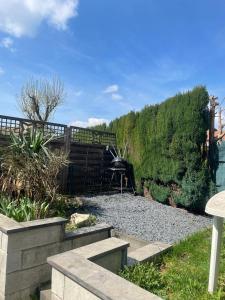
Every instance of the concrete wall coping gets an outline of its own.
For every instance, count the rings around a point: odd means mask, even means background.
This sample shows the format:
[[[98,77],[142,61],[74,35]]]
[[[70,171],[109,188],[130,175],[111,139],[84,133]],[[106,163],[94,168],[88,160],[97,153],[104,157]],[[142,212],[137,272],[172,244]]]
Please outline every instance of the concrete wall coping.
[[[6,233],[10,230],[21,228],[23,228],[23,226],[21,224],[14,220],[2,214],[0,214],[0,230],[5,233]]]
[[[65,235],[65,240],[73,239],[77,237],[87,236],[88,235],[101,232],[104,231],[113,229],[113,226],[109,225],[105,223],[101,223],[93,226],[87,227],[83,227],[75,230],[71,232],[66,232]]]
[[[54,268],[87,290],[101,299],[106,300],[116,300],[120,299],[127,300],[157,300],[162,299],[157,296],[153,294],[148,292],[132,283],[122,278],[102,267],[89,260],[84,257],[86,255],[81,256],[73,251],[69,251],[63,253],[59,255],[54,256],[47,259],[48,263]],[[117,242],[119,248],[122,244],[117,239],[111,238],[114,248]],[[124,247],[127,247],[128,243],[124,242]],[[100,243],[104,242],[103,241],[95,243],[95,244]],[[109,245],[111,243],[109,240]],[[94,244],[91,245],[95,247]]]
[[[84,258],[91,260],[91,261],[106,255],[115,251],[127,249],[129,247],[129,243],[119,239],[115,238],[110,238],[98,242],[81,247],[77,248],[78,249],[70,250],[74,253],[83,257]]]
[[[39,227],[38,228],[51,226],[60,225],[64,224],[68,222],[68,219],[67,219],[60,217],[51,217],[53,218],[48,218],[35,220],[31,221],[23,222],[21,222],[22,226],[23,226],[27,229],[25,230],[34,229],[35,227]]]
[[[158,242],[154,242],[135,250],[129,253],[129,257],[137,262],[141,262],[148,261],[153,259],[157,256],[160,255],[171,248],[172,248],[172,245],[166,243]]]
[[[24,231],[30,230],[36,228],[46,227],[51,226],[64,224],[69,221],[68,220],[60,217],[49,218],[36,220],[24,222],[18,222],[12,219],[1,214],[0,215],[0,230],[3,232],[7,234]]]

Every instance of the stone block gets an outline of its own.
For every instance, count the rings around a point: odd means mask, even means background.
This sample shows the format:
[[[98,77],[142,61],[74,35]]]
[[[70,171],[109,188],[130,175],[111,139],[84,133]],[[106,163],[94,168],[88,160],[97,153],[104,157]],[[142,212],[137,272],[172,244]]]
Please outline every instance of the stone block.
[[[59,243],[54,243],[48,245],[36,247],[29,249],[23,250],[22,253],[22,269],[25,269],[33,267],[47,263],[47,257],[57,254],[61,252],[60,250],[61,244]]]
[[[71,251],[77,254],[86,258],[91,258],[95,259],[96,258],[101,257],[107,254],[118,251],[122,251],[126,249],[129,247],[129,243],[119,239],[115,238],[109,238],[84,246]]]
[[[172,246],[172,245],[164,243],[158,242],[154,242],[152,243],[147,245],[129,253],[129,258],[131,259],[135,262],[143,262],[153,260],[155,257],[160,255],[166,251],[168,251]]]
[[[101,231],[103,232],[92,233],[89,235],[78,237],[77,238],[73,240],[73,249],[88,245],[92,243],[94,243],[108,238],[108,231]]]
[[[65,252],[70,250],[73,249],[73,240],[65,240],[61,242],[60,245],[60,251],[59,253]]]
[[[91,258],[90,260],[94,262],[98,265],[116,274],[121,270],[122,266],[122,251],[119,251],[108,254],[104,256],[93,260]]]
[[[6,295],[5,298],[2,299],[7,300],[31,300],[31,297],[33,293],[32,292],[29,287],[28,289],[27,287],[27,289]]]
[[[88,235],[88,236],[92,234],[92,233],[107,232],[107,237],[111,237],[111,231],[113,227],[104,223],[100,223],[102,224],[97,224],[93,226],[80,228],[72,232],[68,232],[65,234],[65,238],[68,239],[74,239],[77,237],[81,237]]]
[[[145,246],[149,244],[149,242],[138,238],[135,236],[129,235],[122,232],[120,232],[116,230],[112,230],[112,236],[120,239],[124,241],[130,242],[129,243],[130,245],[128,249],[128,254],[133,251],[137,249]]]
[[[39,219],[30,221],[22,222],[18,223],[21,225],[25,228],[27,229],[25,230],[30,230],[34,228],[38,228],[45,227],[45,228],[50,226],[61,225],[64,227],[65,225],[68,221],[67,219],[59,217],[53,217],[51,218]]]
[[[6,278],[6,275],[4,271],[3,273],[1,269],[0,272],[0,291],[2,294],[5,293]],[[0,298],[1,300],[1,296]]]
[[[8,252],[12,252],[16,250],[20,250],[27,249],[39,246],[46,245],[57,242],[60,242],[62,239],[62,233],[63,229],[61,225],[57,225],[53,226],[39,228],[35,228],[31,230],[27,230],[8,234]]]
[[[1,249],[6,252],[8,251],[8,235],[4,233],[2,233],[1,245]]]
[[[50,300],[62,300],[64,299],[60,298],[53,293],[52,292]]]
[[[2,249],[2,235],[3,235],[2,231],[0,231],[0,249]]]
[[[6,258],[6,274],[8,274],[15,271],[21,270],[22,264],[22,252],[20,251],[15,251],[10,253],[5,256]]]
[[[4,251],[0,250],[0,272],[5,273],[6,273],[6,261],[7,255]]]
[[[8,274],[6,274],[6,285],[5,292],[6,294],[13,293],[26,289],[27,289],[34,286],[39,287],[41,282],[42,283],[47,282],[50,280],[51,276],[51,269],[49,265],[45,264],[34,268],[18,271]]]
[[[51,299],[52,297],[52,293],[50,289],[48,290],[44,290],[40,291],[40,300],[53,300]]]
[[[96,296],[95,295],[79,285],[77,283],[66,277],[65,280],[65,289],[64,296],[63,300],[81,299],[84,300],[97,300],[102,299]]]
[[[41,291],[40,294],[40,300],[63,300],[63,299],[59,297],[53,293],[52,293],[50,289],[49,290]]]
[[[65,277],[64,275],[55,269],[53,267],[52,272],[52,292],[60,298],[63,299],[64,293]]]
[[[12,230],[16,230],[23,227],[21,224],[14,220],[8,217],[1,214],[0,215],[0,231],[5,232],[3,233],[7,233],[7,231]]]

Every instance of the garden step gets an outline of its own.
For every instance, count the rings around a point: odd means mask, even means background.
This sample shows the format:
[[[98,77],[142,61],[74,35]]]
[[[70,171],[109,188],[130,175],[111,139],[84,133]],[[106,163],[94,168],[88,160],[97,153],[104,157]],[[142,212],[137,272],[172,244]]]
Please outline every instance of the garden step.
[[[128,256],[129,254],[129,253],[134,251],[135,250],[145,246],[149,244],[149,242],[138,238],[134,236],[126,234],[116,230],[112,230],[112,236],[113,236],[129,243],[130,245],[130,247],[128,249]]]
[[[128,265],[132,265],[141,262],[150,261],[154,259],[157,256],[169,250],[172,246],[172,245],[160,242],[153,242],[145,246],[130,252],[129,251],[128,258]]]

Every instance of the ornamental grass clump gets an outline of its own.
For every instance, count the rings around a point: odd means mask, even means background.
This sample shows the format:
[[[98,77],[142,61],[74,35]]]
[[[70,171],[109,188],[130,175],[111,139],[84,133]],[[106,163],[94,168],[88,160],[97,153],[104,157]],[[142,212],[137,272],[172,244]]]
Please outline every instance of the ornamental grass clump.
[[[24,132],[19,135],[12,133],[11,138],[11,145],[3,152],[2,157],[1,167],[0,188],[3,193],[11,198],[18,199],[22,196],[26,197],[34,201],[41,203],[46,201],[52,203],[56,198],[58,187],[57,178],[59,173],[67,163],[67,157],[65,153],[61,152],[55,152],[49,149],[49,143],[56,137],[53,135],[45,135],[42,128],[30,128],[25,132]]]

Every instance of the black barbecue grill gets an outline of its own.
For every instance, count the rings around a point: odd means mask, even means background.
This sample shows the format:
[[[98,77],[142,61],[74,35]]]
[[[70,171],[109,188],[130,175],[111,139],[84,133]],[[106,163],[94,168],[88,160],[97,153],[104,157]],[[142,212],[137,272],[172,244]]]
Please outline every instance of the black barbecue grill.
[[[127,161],[122,158],[117,156],[117,157],[114,158],[111,162],[112,165],[116,168],[123,168],[127,169],[126,168]]]
[[[121,195],[123,192],[123,188],[124,178],[125,180],[125,185],[127,188],[128,182],[129,179],[133,191],[134,193],[134,190],[131,177],[132,177],[130,173],[129,163],[122,157],[118,156],[118,154],[114,146],[113,149],[113,150],[108,147],[107,146],[107,150],[110,151],[114,158],[113,159],[111,162],[111,166],[109,169],[112,173],[110,185],[111,187],[115,177],[117,180],[119,176],[120,185],[120,189]],[[125,148],[124,154],[125,156],[126,146]]]

